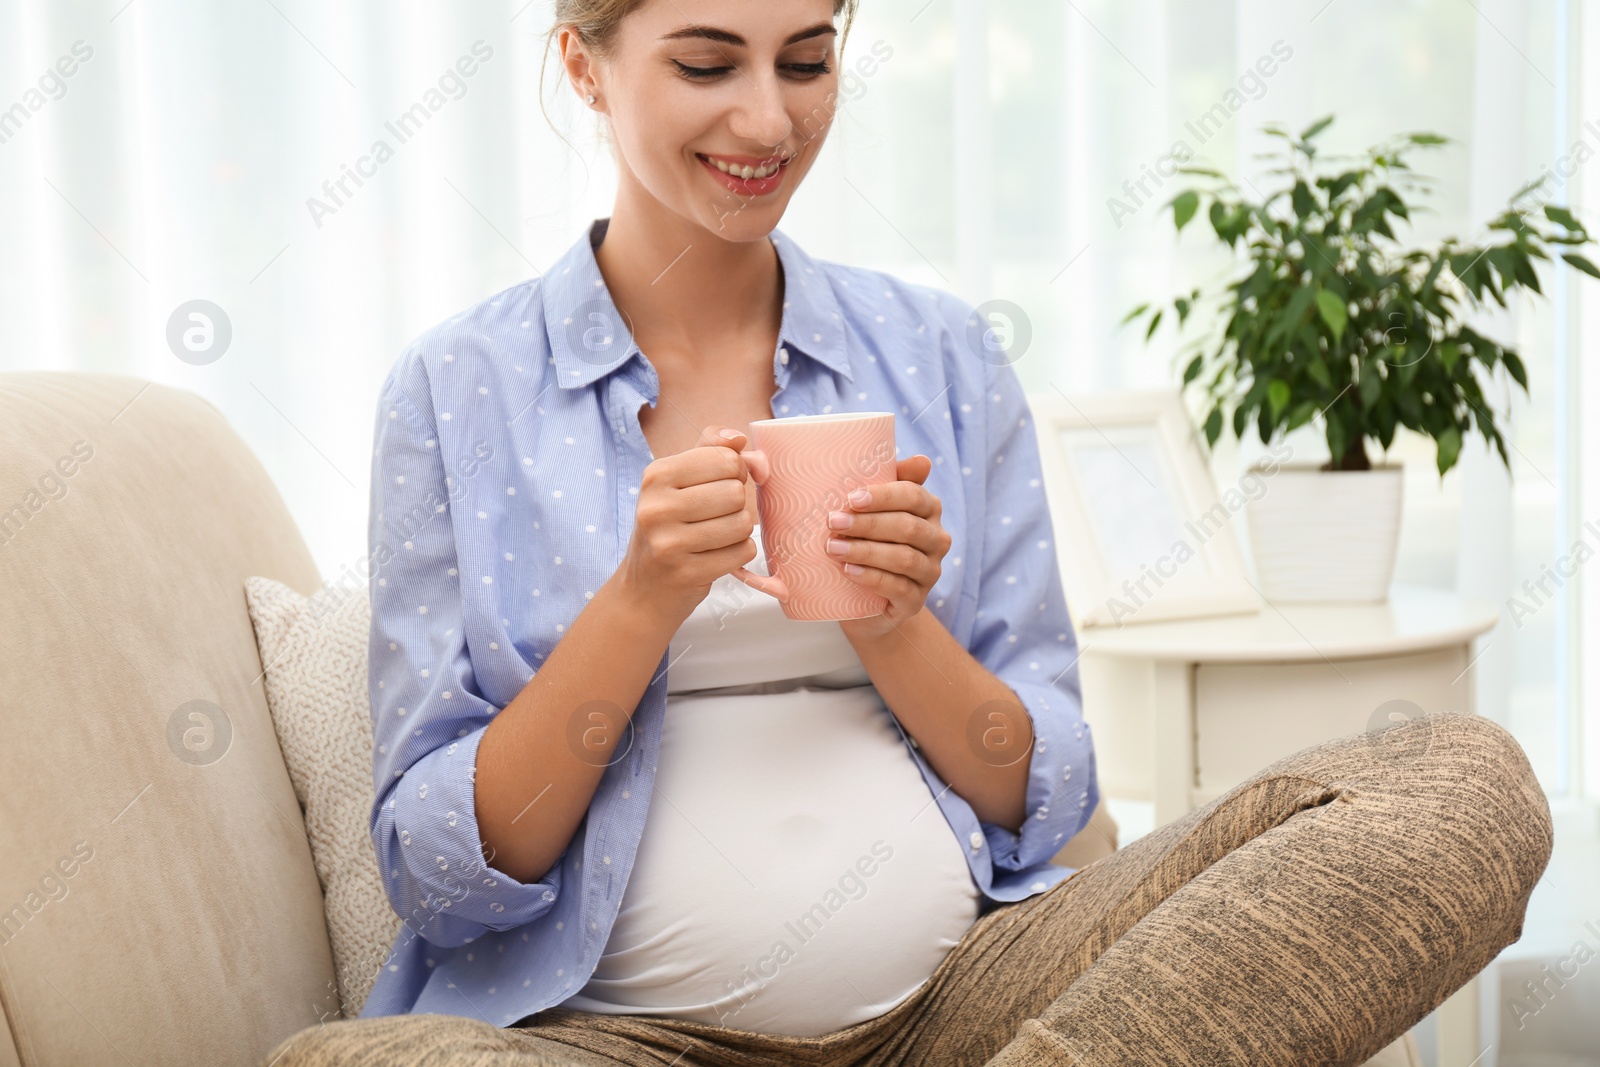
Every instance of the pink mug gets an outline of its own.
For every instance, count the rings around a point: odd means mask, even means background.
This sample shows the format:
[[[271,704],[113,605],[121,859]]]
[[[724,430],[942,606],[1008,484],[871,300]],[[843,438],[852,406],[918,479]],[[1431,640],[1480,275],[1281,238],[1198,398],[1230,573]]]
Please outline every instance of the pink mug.
[[[895,416],[889,412],[851,412],[751,421],[749,446],[742,453],[756,486],[762,541],[770,576],[760,576],[741,566],[731,573],[741,581],[780,600],[785,615],[792,620],[836,621],[880,615],[888,606],[887,599],[863,588],[843,572],[843,562],[826,551],[829,511],[848,510],[847,495],[859,487],[896,480]]]

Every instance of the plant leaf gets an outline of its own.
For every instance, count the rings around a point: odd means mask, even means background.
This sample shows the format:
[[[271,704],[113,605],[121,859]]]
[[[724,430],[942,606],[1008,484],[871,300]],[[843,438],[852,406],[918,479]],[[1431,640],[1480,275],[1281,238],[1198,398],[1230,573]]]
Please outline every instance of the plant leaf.
[[[1383,450],[1388,451],[1393,441],[1397,423],[1392,408],[1385,406],[1375,412],[1377,419],[1379,443]]]
[[[1203,363],[1203,356],[1197,354],[1188,365],[1183,376],[1182,383],[1185,387],[1190,383],[1198,376],[1202,369]]]
[[[1199,194],[1193,190],[1186,190],[1178,195],[1173,202],[1174,218],[1176,229],[1181,232],[1184,227],[1194,216],[1198,209],[1199,203]]]
[[[1432,291],[1437,280],[1446,262],[1445,257],[1441,254],[1434,261],[1422,285],[1418,291],[1419,297]]]
[[[1286,427],[1286,432],[1291,432],[1312,419],[1318,411],[1315,401],[1305,400],[1295,406],[1291,412]]]
[[[1331,114],[1317,121],[1300,134],[1300,141],[1308,141],[1315,137],[1334,122],[1334,116]]]
[[[1369,410],[1375,405],[1381,394],[1383,384],[1374,363],[1363,363],[1359,385],[1359,392],[1363,410]]]
[[[1532,180],[1519,189],[1509,197],[1508,204],[1514,206],[1530,194],[1541,187],[1548,181],[1548,177],[1541,177]]]
[[[1269,383],[1267,392],[1271,413],[1271,418],[1276,420],[1291,398],[1291,389],[1287,382],[1275,378]]]
[[[1437,444],[1437,463],[1439,472],[1441,476],[1455,464],[1459,456],[1462,440],[1459,429],[1451,424],[1435,436]]]
[[[1267,331],[1262,342],[1264,348],[1272,349],[1280,340],[1291,336],[1313,301],[1313,293],[1309,286],[1297,286],[1293,295]]]
[[[1364,177],[1366,172],[1355,170],[1344,173],[1333,179],[1319,179],[1319,183],[1325,186],[1328,191],[1330,202],[1335,201],[1351,186],[1356,184]]]
[[[1503,360],[1511,377],[1526,391],[1528,390],[1528,381],[1524,366],[1520,358],[1516,353],[1506,349],[1503,353]]]
[[[1562,258],[1571,265],[1584,273],[1600,280],[1600,270],[1586,258],[1576,253],[1563,253]]]
[[[1452,373],[1460,355],[1460,345],[1454,341],[1447,341],[1440,345],[1439,358],[1447,374]]]
[[[1543,295],[1537,275],[1531,264],[1531,260],[1525,252],[1518,249],[1513,254],[1513,276],[1517,282],[1537,293]]]
[[[1153,317],[1147,330],[1145,340],[1148,342],[1159,326],[1164,313],[1162,310],[1157,310]]]
[[[1348,312],[1344,301],[1337,295],[1327,290],[1318,290],[1315,299],[1320,315],[1334,333],[1335,343],[1340,342],[1348,322]]]
[[[1227,242],[1232,248],[1237,237],[1230,232],[1230,214],[1220,201],[1213,201],[1208,213],[1209,219],[1218,238]]]
[[[1585,227],[1567,210],[1558,206],[1546,204],[1543,209],[1546,217],[1570,231],[1582,231]]]
[[[1234,239],[1245,237],[1249,230],[1252,217],[1252,208],[1243,202],[1235,206],[1228,215],[1228,231],[1231,245]]]
[[[1308,218],[1316,209],[1316,202],[1309,188],[1303,180],[1297,180],[1292,191],[1292,205],[1297,217],[1302,220]]]

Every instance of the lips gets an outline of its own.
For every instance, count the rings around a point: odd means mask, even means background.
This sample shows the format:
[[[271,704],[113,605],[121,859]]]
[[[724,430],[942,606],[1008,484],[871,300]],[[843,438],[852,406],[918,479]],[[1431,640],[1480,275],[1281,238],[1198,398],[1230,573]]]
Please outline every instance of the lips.
[[[749,156],[727,155],[710,156],[697,153],[697,157],[705,169],[725,188],[745,196],[759,196],[769,194],[781,186],[787,167],[794,157],[781,155],[762,158]],[[755,176],[763,169],[771,170],[765,178]],[[751,177],[743,177],[746,170],[750,171]]]

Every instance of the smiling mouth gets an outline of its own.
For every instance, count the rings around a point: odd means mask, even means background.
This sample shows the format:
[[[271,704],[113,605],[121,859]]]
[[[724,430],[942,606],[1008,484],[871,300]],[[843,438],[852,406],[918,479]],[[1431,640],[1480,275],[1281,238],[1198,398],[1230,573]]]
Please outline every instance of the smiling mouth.
[[[704,162],[731,177],[747,181],[767,179],[794,160],[792,156],[773,156],[758,162],[752,160],[748,157],[719,157],[697,152],[698,157]]]

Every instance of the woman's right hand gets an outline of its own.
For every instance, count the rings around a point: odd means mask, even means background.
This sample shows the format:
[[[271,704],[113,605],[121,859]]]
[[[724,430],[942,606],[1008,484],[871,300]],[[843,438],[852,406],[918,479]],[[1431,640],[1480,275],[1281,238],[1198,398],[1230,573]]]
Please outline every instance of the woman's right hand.
[[[745,433],[727,427],[707,427],[695,447],[651,461],[644,469],[629,546],[617,574],[637,604],[675,630],[709,594],[713,581],[754,560],[757,552],[752,536],[757,517],[747,494],[748,471],[740,454],[749,443]]]

